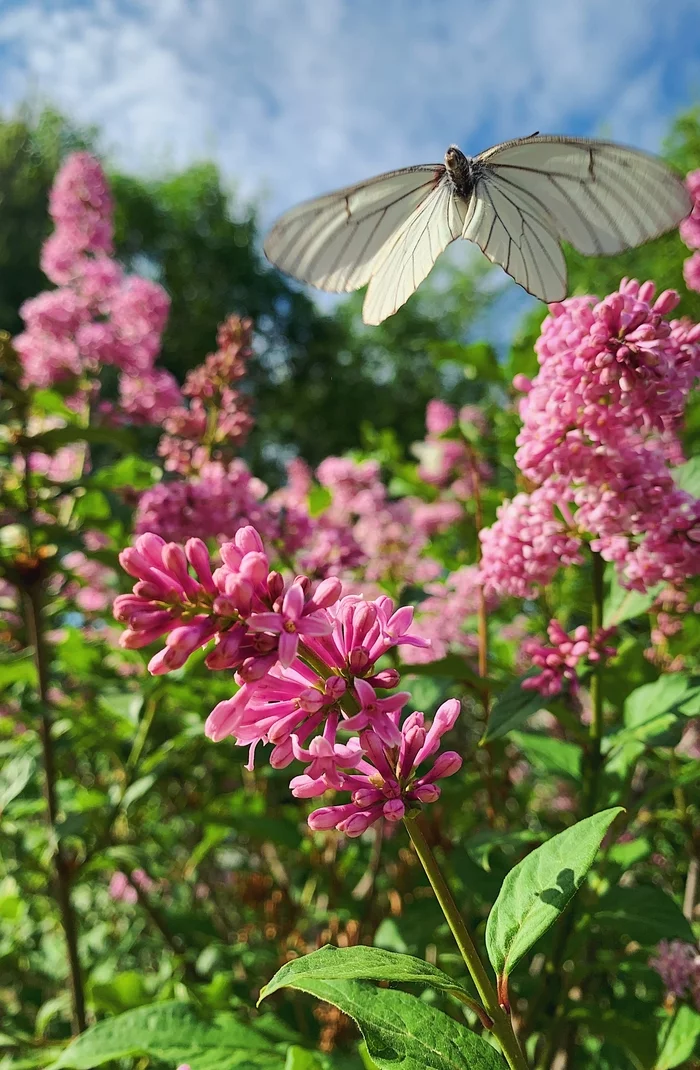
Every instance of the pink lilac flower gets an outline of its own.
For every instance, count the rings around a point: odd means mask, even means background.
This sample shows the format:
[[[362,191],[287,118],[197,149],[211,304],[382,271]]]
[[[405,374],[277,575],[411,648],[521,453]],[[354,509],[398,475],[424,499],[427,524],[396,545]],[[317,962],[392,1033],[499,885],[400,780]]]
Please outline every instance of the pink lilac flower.
[[[457,421],[457,411],[451,406],[439,399],[434,399],[428,402],[425,419],[427,432],[432,435],[440,435],[454,427]]]
[[[700,170],[696,170],[686,175],[686,185],[693,202],[693,207],[689,216],[681,222],[679,229],[680,236],[684,243],[691,249],[700,249]]]
[[[561,515],[561,503],[553,504],[557,500],[550,486],[539,488],[530,494],[521,493],[498,508],[496,522],[479,533],[482,553],[480,576],[487,592],[524,598],[534,597],[538,587],[547,585],[561,566],[582,563],[582,542],[576,533],[569,513]],[[566,502],[566,493],[561,493],[561,502]]]
[[[431,644],[425,648],[410,648],[403,652],[403,661],[407,664],[426,663],[444,658],[451,650],[474,657],[477,651],[477,638],[475,633],[467,633],[464,623],[478,612],[480,575],[479,568],[473,565],[463,567],[448,574],[444,581],[427,583],[424,588],[428,596],[418,606],[414,631]],[[492,592],[487,599],[487,610],[493,610],[498,603]]]
[[[695,252],[692,256],[686,259],[683,266],[683,273],[685,282],[688,289],[695,291],[700,292],[700,252]]]
[[[588,627],[579,625],[570,637],[557,620],[550,620],[547,631],[551,646],[544,646],[536,638],[526,638],[522,644],[522,651],[532,664],[543,670],[538,674],[527,677],[521,684],[524,690],[536,690],[544,696],[550,697],[559,694],[567,683],[572,693],[577,693],[579,685],[576,669],[583,660],[594,665],[603,658],[610,657],[615,653],[615,648],[603,644],[614,633],[615,629],[599,629],[592,639]]]
[[[327,457],[317,468],[316,475],[321,485],[330,490],[333,497],[333,511],[341,511],[344,515],[353,514],[359,515],[372,513],[376,507],[380,506],[385,502],[386,492],[380,480],[380,465],[372,459],[360,463],[347,458]]]
[[[700,502],[675,486],[671,468],[684,462],[678,432],[687,396],[700,370],[700,325],[665,319],[679,299],[671,290],[654,299],[654,284],[623,280],[618,291],[598,303],[595,298],[574,298],[552,306],[536,345],[541,368],[535,380],[517,384],[527,393],[519,404],[523,422],[516,462],[526,476],[540,486],[532,493],[547,499],[566,524],[570,537],[590,540],[591,548],[616,565],[623,585],[644,591],[661,580],[679,584],[700,570],[698,546]],[[554,559],[531,584],[521,583],[524,557],[534,575],[532,543],[526,531],[521,550],[517,547],[519,517],[512,504],[503,507],[496,525],[481,536],[485,554],[484,575],[490,568],[495,589],[525,597],[552,578],[556,569]],[[513,553],[513,569],[520,578],[508,576],[507,549]],[[527,499],[519,495],[520,506],[529,508]]]
[[[49,212],[56,226],[73,237],[75,246],[83,250],[112,252],[112,226],[113,204],[108,184],[102,168],[98,161],[87,152],[77,152],[68,157],[55,178],[49,197]]]
[[[700,955],[696,947],[680,940],[667,941],[663,939],[657,946],[655,955],[649,960],[649,964],[659,975],[669,993],[680,999],[697,992],[697,979],[700,974]]]
[[[434,781],[454,774],[461,768],[462,758],[449,750],[439,755],[426,772],[419,772],[419,767],[439,749],[441,737],[453,727],[461,708],[458,700],[451,699],[438,708],[433,723],[426,723],[424,713],[414,712],[403,723],[396,743],[389,747],[374,730],[368,729],[361,734],[358,746],[346,756],[328,741],[328,755],[325,764],[317,769],[312,765],[291,783],[292,793],[298,797],[307,798],[322,794],[329,788],[351,792],[351,802],[323,807],[314,811],[309,818],[309,826],[315,830],[335,828],[351,837],[359,836],[382,817],[392,823],[401,820],[407,811],[419,804],[437,801],[441,789]]]
[[[227,465],[215,461],[204,464],[196,476],[186,481],[162,482],[145,491],[140,497],[136,512],[135,529],[137,533],[152,531],[170,541],[184,541],[194,532],[205,538],[230,539],[238,528],[253,523],[267,538],[276,538],[279,533],[279,524],[275,511],[268,508],[263,500],[266,490],[266,485],[253,476],[244,461],[238,459]]]
[[[119,390],[119,403],[121,411],[128,415],[132,422],[142,422],[148,424],[161,425],[172,409],[180,403],[181,391],[176,379],[166,369],[154,368],[134,376],[124,374],[120,375]]]
[[[127,648],[139,648],[164,637],[165,646],[150,659],[149,670],[156,675],[181,667],[195,650],[214,641],[205,662],[214,671],[232,671],[238,691],[212,709],[204,729],[215,742],[231,736],[238,745],[249,747],[249,769],[258,744],[272,744],[270,763],[282,769],[295,759],[308,763],[305,772],[291,782],[296,796],[310,799],[331,790],[351,792],[351,803],[315,811],[310,820],[311,828],[334,827],[356,836],[381,817],[395,822],[411,807],[436,800],[441,792],[435,781],[458,771],[462,760],[451,751],[438,756],[427,771],[417,767],[437,753],[442,736],[453,727],[460,708],[456,699],[443,704],[430,725],[419,712],[400,722],[409,693],[378,694],[399,684],[399,672],[378,664],[395,646],[424,647],[426,642],[411,633],[413,610],[409,605],[398,609],[386,595],[370,601],[354,595],[341,597],[342,583],[331,577],[315,585],[301,575],[288,582],[272,569],[260,534],[248,525],[220,547],[221,565],[213,567],[204,542],[191,538],[183,548],[152,533],[142,535],[120,557],[123,566],[136,580],[133,593],[115,599],[115,617],[128,624],[120,643]]]
[[[578,297],[551,305],[536,346],[541,369],[519,406],[524,425],[518,439],[517,465],[526,476],[540,484],[553,475],[569,478],[589,469],[599,446],[616,446],[625,432],[674,429],[682,415],[685,398],[698,368],[697,353],[689,363],[682,343],[665,317],[678,304],[678,295],[667,290],[654,300],[654,284],[623,280],[619,290],[598,303],[593,297]]]
[[[156,883],[150,879],[142,869],[135,869],[130,876],[118,871],[113,874],[110,883],[109,892],[112,899],[134,905],[138,900],[138,894],[135,885],[145,893],[153,891],[156,887]]]
[[[146,279],[125,276],[120,266],[111,259],[113,205],[107,181],[98,160],[86,153],[76,153],[68,157],[56,177],[50,196],[50,212],[57,228],[42,250],[42,269],[59,288],[25,302],[20,311],[26,328],[14,341],[23,364],[25,381],[42,387],[86,373],[94,377],[103,364],[113,364],[131,374],[148,371],[157,355],[170,301],[162,287]]]
[[[165,432],[159,444],[158,452],[165,460],[166,470],[188,475],[198,472],[209,460],[229,462],[246,440],[254,423],[250,410],[249,398],[230,384],[245,376],[248,361],[252,355],[252,320],[231,316],[219,326],[217,334],[218,350],[207,357],[203,363],[188,373],[182,393],[190,399],[188,404],[175,405],[164,421]]]

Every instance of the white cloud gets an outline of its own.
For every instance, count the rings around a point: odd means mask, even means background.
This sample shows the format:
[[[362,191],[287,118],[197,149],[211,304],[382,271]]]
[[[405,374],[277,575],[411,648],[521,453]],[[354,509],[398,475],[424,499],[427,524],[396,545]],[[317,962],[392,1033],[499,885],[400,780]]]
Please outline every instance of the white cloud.
[[[656,147],[672,113],[687,103],[690,84],[700,82],[700,65],[688,40],[695,0],[675,0],[672,11],[660,0],[471,0],[159,0],[20,0],[0,13],[0,103],[8,105],[31,93],[50,98],[78,119],[102,126],[105,145],[127,166],[144,171],[178,167],[203,156],[214,156],[247,196],[266,188],[271,212],[302,198],[398,165],[439,158],[453,139],[469,151],[534,130],[606,133],[633,144]],[[672,73],[674,91],[664,89]]]

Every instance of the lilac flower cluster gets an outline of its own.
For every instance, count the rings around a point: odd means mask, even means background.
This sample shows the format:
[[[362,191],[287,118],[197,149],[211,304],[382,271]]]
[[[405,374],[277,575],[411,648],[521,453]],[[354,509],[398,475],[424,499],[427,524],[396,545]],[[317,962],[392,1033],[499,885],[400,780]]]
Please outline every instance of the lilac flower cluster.
[[[687,175],[686,184],[693,202],[693,207],[691,213],[680,225],[680,236],[690,250],[694,250],[693,255],[685,261],[683,271],[686,284],[689,289],[700,292],[700,170],[696,170]]]
[[[219,326],[217,337],[218,350],[207,357],[203,363],[188,373],[182,393],[191,399],[188,406],[182,404],[180,397],[163,421],[166,432],[160,440],[158,451],[165,461],[165,469],[187,475],[200,470],[203,464],[212,460],[225,461],[231,459],[233,450],[244,443],[253,425],[248,398],[230,385],[245,375],[247,362],[251,356],[252,320],[233,315]]]
[[[50,195],[49,210],[56,227],[42,249],[42,270],[57,287],[25,302],[20,310],[26,329],[13,341],[22,361],[26,382],[45,387],[58,381],[95,373],[103,363],[115,365],[127,376],[147,377],[151,372],[169,310],[169,299],[160,285],[138,276],[127,276],[112,256],[113,206],[108,184],[99,162],[86,152],[72,153],[58,173]]]
[[[671,290],[654,299],[654,284],[623,280],[618,291],[598,302],[593,297],[577,297],[551,306],[536,346],[541,369],[532,383],[520,375],[518,386],[526,391],[519,410],[524,423],[518,439],[517,465],[537,489],[500,507],[496,525],[482,533],[484,583],[495,591],[526,598],[551,580],[560,564],[576,561],[584,539],[607,560],[615,562],[624,585],[644,591],[662,580],[678,584],[700,571],[700,500],[676,487],[671,468],[684,460],[678,436],[687,397],[700,371],[700,325],[666,318],[680,300]]]
[[[248,525],[221,547],[221,566],[213,568],[205,543],[191,538],[183,548],[152,533],[142,535],[120,555],[122,566],[137,580],[132,593],[116,598],[115,617],[128,624],[120,644],[129,649],[142,647],[164,636],[166,645],[148,663],[151,673],[161,674],[181,667],[195,650],[214,641],[205,661],[209,669],[233,671],[238,690],[232,698],[219,703],[210,713],[204,730],[215,742],[229,736],[250,749],[249,769],[258,744],[271,744],[270,764],[283,769],[295,759],[308,763],[303,774],[291,780],[292,792],[299,798],[317,797],[329,790],[350,792],[350,802],[315,810],[308,820],[312,828],[336,828],[351,836],[359,835],[381,817],[396,822],[412,806],[437,800],[441,790],[435,781],[458,771],[462,759],[454,752],[444,752],[426,769],[418,769],[438,752],[441,737],[452,727],[459,713],[459,701],[444,702],[429,725],[421,713],[413,713],[401,723],[401,712],[411,695],[402,691],[382,698],[377,692],[397,687],[400,673],[377,663],[396,646],[425,646],[425,641],[409,633],[414,611],[408,606],[397,609],[385,595],[370,601],[354,595],[341,596],[342,582],[332,576],[314,586],[304,575],[287,582],[272,569],[259,532]]]
[[[700,954],[697,947],[679,940],[668,941],[664,940],[658,944],[655,955],[650,959],[649,964],[660,976],[669,994],[679,999],[691,998],[696,1008],[700,1012]]]
[[[614,633],[614,629],[600,629],[591,637],[588,627],[579,625],[570,637],[558,621],[554,619],[548,624],[547,633],[552,646],[545,646],[535,637],[526,638],[522,643],[521,652],[533,665],[539,667],[542,671],[523,680],[522,687],[527,690],[536,690],[544,696],[549,697],[559,694],[567,683],[572,693],[576,693],[579,683],[576,670],[581,662],[596,664],[602,659],[614,655],[616,648],[605,645],[605,641]]]

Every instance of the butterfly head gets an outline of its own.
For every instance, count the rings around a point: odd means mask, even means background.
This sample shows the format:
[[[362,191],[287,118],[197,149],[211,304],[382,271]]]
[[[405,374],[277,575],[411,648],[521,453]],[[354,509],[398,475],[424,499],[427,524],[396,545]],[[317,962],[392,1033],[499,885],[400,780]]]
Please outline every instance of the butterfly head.
[[[463,162],[466,162],[466,158],[458,146],[453,144],[449,146],[445,154],[444,160],[447,168],[450,169],[460,166]]]

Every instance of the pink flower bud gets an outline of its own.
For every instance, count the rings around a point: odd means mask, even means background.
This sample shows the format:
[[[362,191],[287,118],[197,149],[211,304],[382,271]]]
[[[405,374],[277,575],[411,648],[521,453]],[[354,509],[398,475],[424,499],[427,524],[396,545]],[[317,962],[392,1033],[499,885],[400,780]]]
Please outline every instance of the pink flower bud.
[[[202,585],[207,592],[211,594],[215,593],[216,589],[212,576],[211,564],[208,550],[205,543],[200,538],[190,538],[185,545],[185,551],[187,559],[194,569]]]
[[[235,545],[244,555],[250,553],[256,553],[264,554],[264,546],[260,536],[254,527],[250,526],[246,526],[238,529],[234,538]]]
[[[441,793],[441,789],[437,785],[430,783],[425,783],[417,786],[411,793],[418,801],[425,804],[429,804],[437,801]]]
[[[324,609],[336,603],[342,591],[342,584],[340,580],[335,577],[331,577],[322,581],[318,586],[312,597],[307,604],[304,612],[310,612],[317,609]]]
[[[282,594],[284,590],[284,582],[283,578],[279,572],[273,571],[269,573],[267,580],[267,589],[270,600],[274,603]]]
[[[401,799],[389,799],[383,806],[383,813],[386,819],[393,822],[401,820],[405,813],[405,805]]]

